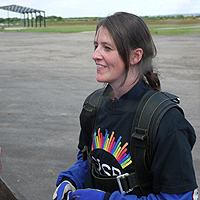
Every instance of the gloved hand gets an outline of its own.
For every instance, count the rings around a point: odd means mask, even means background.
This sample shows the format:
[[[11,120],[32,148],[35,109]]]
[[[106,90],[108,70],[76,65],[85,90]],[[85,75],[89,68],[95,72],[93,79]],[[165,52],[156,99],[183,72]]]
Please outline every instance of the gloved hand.
[[[68,181],[63,181],[56,189],[53,195],[53,200],[65,200],[63,199],[69,200],[69,192],[71,192],[72,190],[72,192],[76,191],[76,188]]]
[[[99,190],[91,189],[79,189],[81,190],[77,190],[74,192],[70,192],[69,195],[69,200],[74,200],[72,199],[81,200],[103,200],[104,198],[105,192]]]

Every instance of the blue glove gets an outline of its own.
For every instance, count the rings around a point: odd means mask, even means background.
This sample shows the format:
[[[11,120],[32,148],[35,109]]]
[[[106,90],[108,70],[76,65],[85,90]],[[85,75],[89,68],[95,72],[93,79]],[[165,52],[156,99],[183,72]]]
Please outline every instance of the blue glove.
[[[70,192],[69,195],[69,200],[74,200],[72,199],[79,200],[103,200],[104,198],[105,192],[99,190],[91,189],[79,189],[81,190],[77,190],[74,192]]]
[[[56,189],[53,195],[53,200],[65,200],[63,199],[69,200],[69,192],[73,191],[71,192],[73,192],[77,189],[68,181],[63,181]]]

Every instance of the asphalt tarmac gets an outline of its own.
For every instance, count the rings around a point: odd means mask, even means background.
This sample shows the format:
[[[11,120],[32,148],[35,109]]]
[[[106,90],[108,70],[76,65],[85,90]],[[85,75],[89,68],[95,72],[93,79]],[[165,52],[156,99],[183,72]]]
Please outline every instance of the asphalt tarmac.
[[[89,32],[69,34],[31,33],[16,32],[9,33],[0,32],[0,147],[2,147],[2,168],[1,177],[20,198],[20,200],[50,200],[55,189],[55,185],[58,174],[72,166],[76,162],[77,147],[80,128],[79,123],[79,116],[83,102],[87,95],[103,85],[96,82],[95,78],[96,72],[96,68],[92,59],[94,32]],[[198,183],[200,183],[200,139],[199,141],[200,130],[200,35],[184,35],[162,36],[155,35],[153,38],[157,47],[158,54],[154,62],[159,71],[162,85],[162,90],[177,94],[181,99],[181,107],[184,109],[186,117],[195,128],[197,136],[197,141],[192,153]]]

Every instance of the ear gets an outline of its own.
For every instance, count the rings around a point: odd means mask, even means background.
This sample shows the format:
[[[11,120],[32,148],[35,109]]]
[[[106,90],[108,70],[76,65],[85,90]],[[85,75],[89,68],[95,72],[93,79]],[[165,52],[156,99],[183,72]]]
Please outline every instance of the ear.
[[[137,49],[131,51],[130,56],[130,65],[133,66],[139,63],[142,58],[143,54],[143,50],[141,48],[137,48]]]

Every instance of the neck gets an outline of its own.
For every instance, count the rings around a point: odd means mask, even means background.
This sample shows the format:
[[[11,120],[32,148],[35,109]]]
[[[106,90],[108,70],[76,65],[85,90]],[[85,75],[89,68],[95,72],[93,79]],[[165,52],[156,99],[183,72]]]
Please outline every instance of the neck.
[[[115,81],[117,82],[110,83],[111,86],[113,90],[112,94],[110,94],[110,98],[114,100],[114,98],[120,99],[119,98],[130,90],[133,86],[137,84],[140,79],[139,72],[138,73],[138,68],[135,66],[131,66],[133,67],[130,67],[128,72],[127,75],[126,79],[123,85],[121,85],[124,77],[121,77],[121,80]]]

